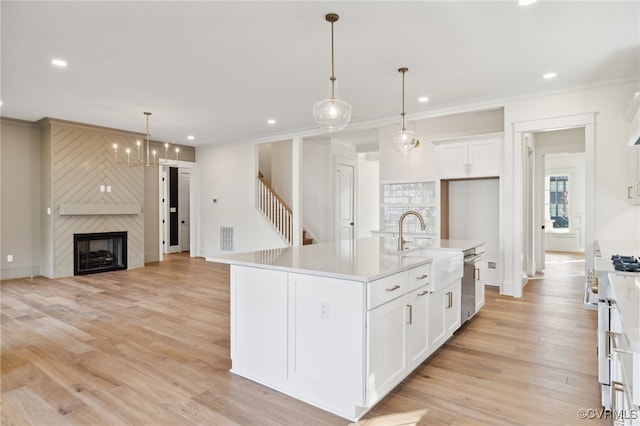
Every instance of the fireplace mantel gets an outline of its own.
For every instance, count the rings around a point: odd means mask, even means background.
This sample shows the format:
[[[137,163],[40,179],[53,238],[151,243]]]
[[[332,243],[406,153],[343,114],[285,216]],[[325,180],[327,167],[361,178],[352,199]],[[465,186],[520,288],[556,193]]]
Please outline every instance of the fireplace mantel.
[[[142,213],[142,206],[139,204],[61,204],[59,208],[60,215],[137,215]]]

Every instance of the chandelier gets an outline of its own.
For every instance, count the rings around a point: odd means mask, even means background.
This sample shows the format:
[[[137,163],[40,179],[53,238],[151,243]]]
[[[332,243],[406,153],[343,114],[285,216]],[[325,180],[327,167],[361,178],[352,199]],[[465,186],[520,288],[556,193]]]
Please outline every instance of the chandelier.
[[[325,16],[326,21],[331,23],[331,72],[329,92],[328,98],[314,104],[313,109],[313,113],[316,124],[320,127],[328,131],[334,131],[343,129],[348,123],[350,119],[352,108],[350,104],[344,101],[337,99],[336,94],[336,88],[337,84],[334,69],[334,39],[333,24],[338,21],[339,15],[335,13],[330,13]]]
[[[135,154],[133,154],[132,149],[128,147],[125,149],[126,157],[126,161],[120,159],[118,153],[118,144],[113,144],[115,155],[115,162],[119,164],[125,164],[129,166],[153,166],[173,164],[177,165],[179,161],[179,148],[175,147],[175,160],[170,162],[169,159],[169,153],[170,143],[164,143],[165,154],[163,159],[159,158],[156,150],[150,150],[150,142],[149,121],[152,114],[151,112],[144,112],[146,119],[146,132],[145,151],[142,150],[142,142],[139,140],[136,141]]]
[[[402,125],[401,130],[393,133],[390,138],[391,145],[398,151],[406,155],[413,149],[418,147],[420,143],[415,132],[407,129],[405,106],[405,74],[409,69],[404,67],[397,70],[402,74],[402,111],[401,115],[402,119]]]

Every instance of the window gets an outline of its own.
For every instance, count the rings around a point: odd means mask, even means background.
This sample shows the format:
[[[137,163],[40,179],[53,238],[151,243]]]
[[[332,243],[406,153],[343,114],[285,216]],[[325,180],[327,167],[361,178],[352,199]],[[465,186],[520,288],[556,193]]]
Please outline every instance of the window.
[[[568,231],[570,227],[569,202],[569,194],[570,190],[569,181],[569,175],[563,175],[556,174],[545,176],[545,219],[552,222],[553,226],[552,231]]]

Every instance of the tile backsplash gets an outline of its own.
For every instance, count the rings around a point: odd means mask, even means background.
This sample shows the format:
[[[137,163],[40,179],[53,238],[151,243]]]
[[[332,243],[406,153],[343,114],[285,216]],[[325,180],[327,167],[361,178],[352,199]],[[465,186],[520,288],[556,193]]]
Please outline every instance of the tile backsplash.
[[[414,210],[421,214],[425,220],[427,227],[425,231],[420,230],[420,224],[417,218],[413,217],[406,217],[404,225],[404,232],[409,233],[420,233],[425,232],[431,235],[436,235],[436,199],[435,182],[413,182],[409,183],[386,183],[381,185],[381,198],[382,202],[381,221],[381,229],[384,231],[398,231],[398,222],[401,215],[408,210]]]

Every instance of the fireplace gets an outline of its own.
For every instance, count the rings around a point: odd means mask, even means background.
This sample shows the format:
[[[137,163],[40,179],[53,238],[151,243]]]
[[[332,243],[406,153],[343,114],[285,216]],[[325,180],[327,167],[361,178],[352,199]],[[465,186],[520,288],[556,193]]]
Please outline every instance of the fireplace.
[[[104,233],[94,233],[74,234],[74,275],[79,275],[127,269],[127,232],[106,232]]]

